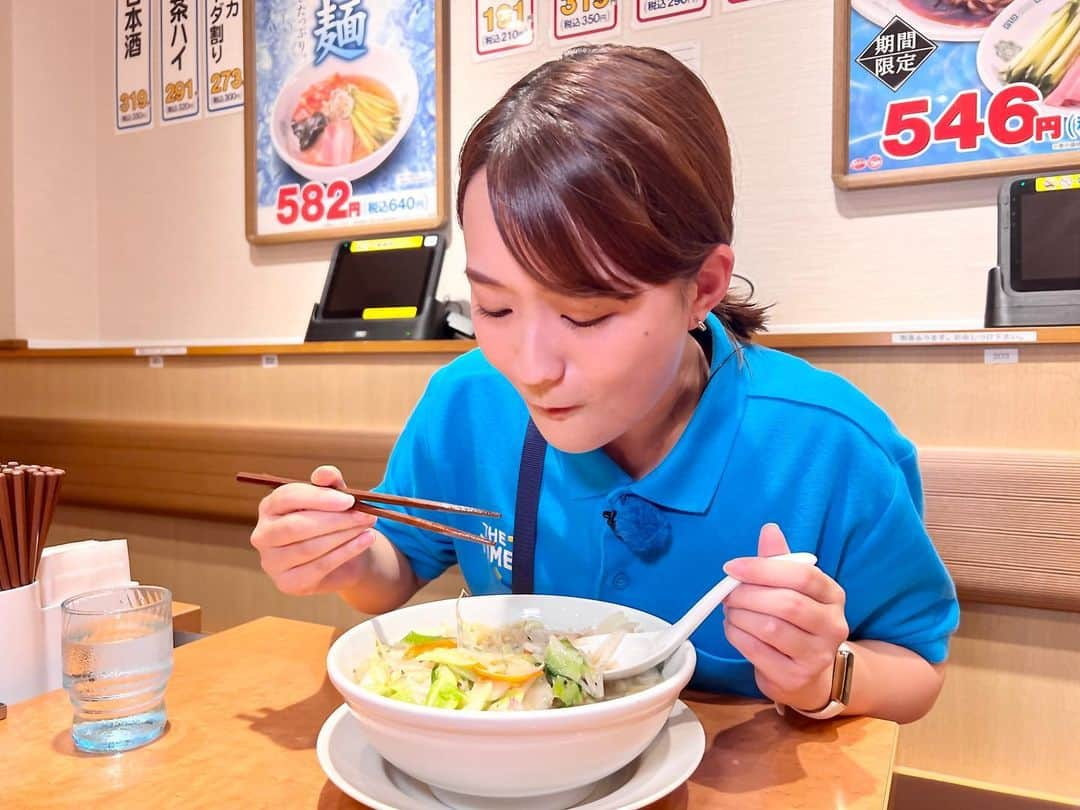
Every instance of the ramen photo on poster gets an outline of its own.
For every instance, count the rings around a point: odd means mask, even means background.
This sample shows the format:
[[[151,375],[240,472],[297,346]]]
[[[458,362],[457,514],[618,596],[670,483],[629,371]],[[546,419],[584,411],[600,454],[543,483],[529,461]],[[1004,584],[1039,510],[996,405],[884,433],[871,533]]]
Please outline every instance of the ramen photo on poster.
[[[247,74],[256,78],[247,117],[247,235],[252,242],[278,242],[390,233],[438,227],[445,221],[447,202],[444,96],[446,73],[443,27],[446,21],[445,3],[428,0],[269,0],[247,4]]]

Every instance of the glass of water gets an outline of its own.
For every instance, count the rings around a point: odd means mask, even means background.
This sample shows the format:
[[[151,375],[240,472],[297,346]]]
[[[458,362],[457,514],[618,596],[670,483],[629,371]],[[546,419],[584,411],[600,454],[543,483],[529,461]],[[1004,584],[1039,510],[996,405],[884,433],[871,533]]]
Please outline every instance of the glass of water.
[[[120,586],[77,595],[62,602],[62,636],[63,684],[74,707],[72,735],[76,746],[81,750],[95,752],[114,752],[128,750],[152,741],[162,734],[166,720],[164,692],[172,670],[172,615],[170,591],[161,587],[139,586]]]

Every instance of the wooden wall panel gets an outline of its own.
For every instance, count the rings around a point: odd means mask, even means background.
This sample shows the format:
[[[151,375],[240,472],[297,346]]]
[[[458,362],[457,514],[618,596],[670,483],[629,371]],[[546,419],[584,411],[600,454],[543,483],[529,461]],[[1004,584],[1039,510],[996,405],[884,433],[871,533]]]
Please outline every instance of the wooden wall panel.
[[[305,479],[316,464],[334,461],[352,486],[368,488],[379,482],[395,438],[394,433],[180,424],[172,423],[0,418],[0,453],[6,458],[63,468],[67,471],[60,501],[70,505],[251,523],[259,501],[270,490],[234,481],[238,471],[263,472]]]
[[[62,497],[64,504],[250,523],[266,490],[234,482],[235,473],[242,470],[306,478],[317,464],[332,461],[340,465],[351,485],[368,488],[379,482],[395,437],[390,431],[356,431],[52,419],[0,418],[0,454],[26,462],[56,466],[69,470]],[[928,529],[955,579],[962,598],[984,602],[1069,610],[1080,609],[1080,455],[975,449],[923,448],[920,453],[926,493]]]

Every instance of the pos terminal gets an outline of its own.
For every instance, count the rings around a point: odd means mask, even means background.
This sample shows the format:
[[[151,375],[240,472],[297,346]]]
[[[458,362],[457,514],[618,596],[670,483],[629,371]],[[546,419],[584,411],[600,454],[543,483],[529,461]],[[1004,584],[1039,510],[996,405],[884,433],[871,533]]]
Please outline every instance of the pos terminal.
[[[314,306],[304,341],[375,340],[419,340],[451,337],[446,325],[447,306],[435,298],[445,247],[445,238],[437,233],[344,241],[335,248],[320,301]]]

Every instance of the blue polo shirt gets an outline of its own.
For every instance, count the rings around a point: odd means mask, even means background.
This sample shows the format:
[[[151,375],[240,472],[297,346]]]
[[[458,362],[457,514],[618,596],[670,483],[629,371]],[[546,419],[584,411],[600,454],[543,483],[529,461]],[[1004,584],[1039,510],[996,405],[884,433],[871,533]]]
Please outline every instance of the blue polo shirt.
[[[934,664],[944,660],[959,614],[954,586],[922,522],[922,491],[915,450],[881,409],[844,379],[787,354],[756,345],[743,346],[740,357],[716,316],[708,317],[712,375],[685,431],[662,463],[638,481],[629,476],[601,449],[573,455],[548,446],[539,507],[535,569],[535,592],[595,598],[634,607],[673,621],[724,576],[722,565],[732,557],[756,555],[760,528],[771,521],[779,524],[792,550],[814,552],[821,568],[846,589],[846,616],[853,640],[880,640],[912,649]],[[492,547],[449,539],[387,520],[377,526],[407,557],[419,578],[431,581],[456,561],[474,595],[511,591],[516,486],[528,412],[518,393],[478,350],[467,353],[435,373],[393,449],[381,491],[477,506],[502,513],[501,519],[414,512],[493,539]],[[693,686],[760,697],[750,664],[726,641],[719,609],[692,636],[699,659]]]

